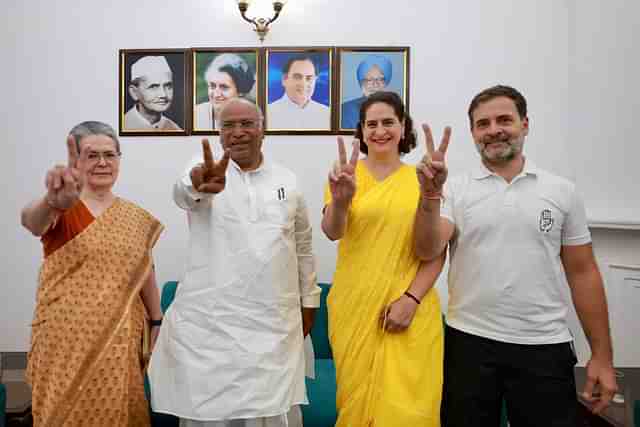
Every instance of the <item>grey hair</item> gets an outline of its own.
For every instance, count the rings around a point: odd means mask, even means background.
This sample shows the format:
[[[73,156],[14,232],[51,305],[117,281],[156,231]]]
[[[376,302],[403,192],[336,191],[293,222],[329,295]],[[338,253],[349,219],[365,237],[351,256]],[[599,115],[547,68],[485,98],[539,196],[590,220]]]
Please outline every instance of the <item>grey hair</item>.
[[[236,97],[237,98],[232,98],[223,103],[220,109],[219,113],[219,117],[222,118],[224,114],[225,109],[230,105],[237,102],[250,106],[255,110],[258,116],[260,123],[262,129],[264,121],[264,115],[260,106],[253,102],[244,98]]]
[[[228,74],[233,81],[239,94],[241,95],[245,95],[251,91],[255,83],[255,72],[242,57],[234,53],[223,53],[213,59],[207,68],[204,74],[205,80],[208,80],[208,76],[211,71],[223,72]]]
[[[94,135],[103,135],[112,139],[115,143],[117,152],[120,153],[120,144],[115,131],[111,126],[105,123],[97,121],[85,121],[74,126],[69,133],[75,140],[78,153],[80,153],[80,143],[83,137]]]

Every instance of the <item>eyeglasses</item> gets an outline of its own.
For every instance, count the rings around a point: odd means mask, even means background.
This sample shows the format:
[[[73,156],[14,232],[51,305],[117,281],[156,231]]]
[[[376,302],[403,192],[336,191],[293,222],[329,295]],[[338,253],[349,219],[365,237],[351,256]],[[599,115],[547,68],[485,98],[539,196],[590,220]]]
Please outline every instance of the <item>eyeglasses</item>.
[[[371,85],[373,84],[380,85],[384,85],[385,81],[385,78],[381,77],[383,78],[366,78],[362,80],[365,84]]]
[[[97,163],[103,160],[107,163],[113,163],[119,159],[122,153],[118,152],[111,151],[101,152],[97,152],[93,151],[88,153],[87,158],[89,162],[93,163]]]
[[[241,120],[239,121],[223,121],[221,127],[223,131],[229,131],[234,129],[238,127],[243,130],[247,130],[254,129],[258,127],[258,122],[253,120]]]

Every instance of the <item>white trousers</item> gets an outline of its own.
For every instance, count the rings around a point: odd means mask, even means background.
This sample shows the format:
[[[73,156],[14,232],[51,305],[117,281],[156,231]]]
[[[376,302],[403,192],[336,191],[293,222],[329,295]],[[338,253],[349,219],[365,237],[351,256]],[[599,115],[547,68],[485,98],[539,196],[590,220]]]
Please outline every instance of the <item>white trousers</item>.
[[[289,413],[276,416],[247,419],[239,419],[219,421],[202,421],[180,418],[180,427],[302,427],[302,414],[299,406],[296,405],[290,408]]]

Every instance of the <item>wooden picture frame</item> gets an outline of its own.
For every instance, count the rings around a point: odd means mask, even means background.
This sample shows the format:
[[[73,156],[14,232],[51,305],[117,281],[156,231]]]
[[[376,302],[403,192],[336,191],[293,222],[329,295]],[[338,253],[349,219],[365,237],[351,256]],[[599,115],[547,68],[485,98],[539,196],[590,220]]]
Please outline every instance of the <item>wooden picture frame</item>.
[[[120,49],[119,54],[119,134],[123,136],[170,136],[187,135],[190,127],[190,116],[186,107],[189,96],[188,70],[190,65],[188,49]]]
[[[226,100],[236,97],[242,97],[254,102],[264,110],[264,103],[262,61],[259,48],[193,48],[191,54],[192,61],[191,68],[191,100],[190,109],[192,120],[191,134],[200,135],[212,135],[219,134],[219,127],[216,120],[216,112]]]
[[[379,90],[387,90],[395,92],[401,97],[407,112],[409,112],[410,48],[406,47],[338,47],[336,54],[336,85],[335,128],[338,134],[353,134],[359,118],[360,106],[369,94]]]
[[[265,133],[270,134],[287,134],[291,135],[308,134],[322,135],[335,133],[333,125],[334,121],[334,84],[333,80],[334,66],[334,47],[279,47],[277,48],[264,48],[265,66]]]

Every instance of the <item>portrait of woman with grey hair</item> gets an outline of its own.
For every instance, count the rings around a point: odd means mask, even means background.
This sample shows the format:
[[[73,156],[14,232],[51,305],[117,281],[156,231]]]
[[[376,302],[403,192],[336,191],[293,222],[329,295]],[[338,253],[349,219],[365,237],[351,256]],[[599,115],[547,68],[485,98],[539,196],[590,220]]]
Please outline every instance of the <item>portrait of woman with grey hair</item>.
[[[217,53],[210,61],[202,74],[206,88],[207,101],[196,104],[194,108],[194,131],[200,131],[218,129],[217,119],[221,106],[229,99],[237,97],[247,98],[251,101],[255,101],[254,88],[256,80],[255,71],[256,56],[255,52],[224,53]],[[196,52],[195,59],[196,71],[202,68],[207,59],[211,58],[211,52]],[[195,103],[204,98],[202,82],[195,82],[196,94]]]

